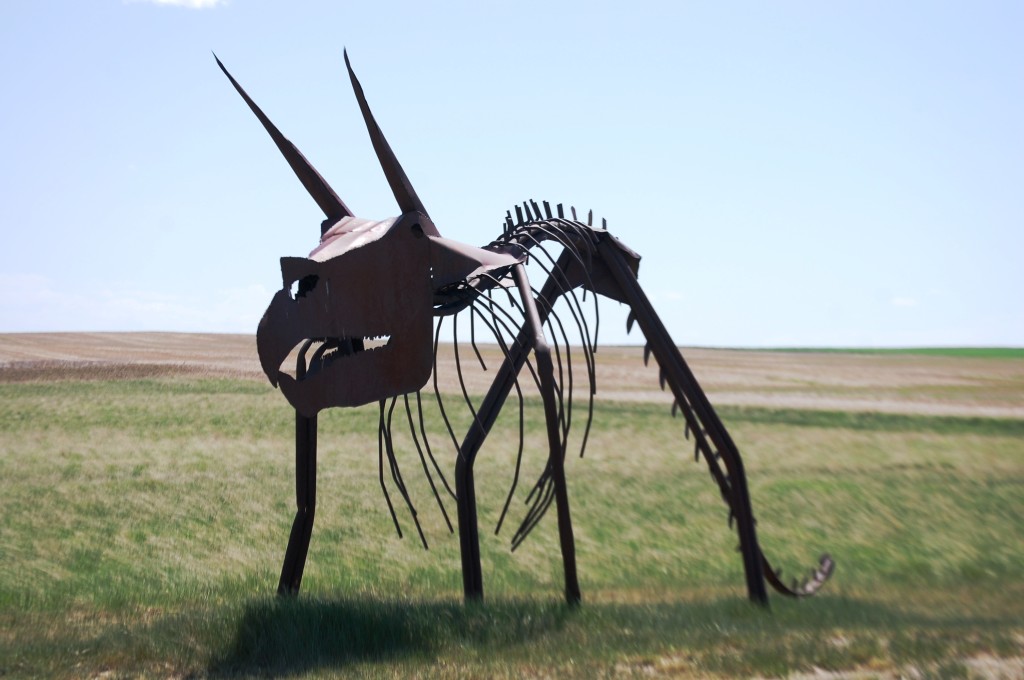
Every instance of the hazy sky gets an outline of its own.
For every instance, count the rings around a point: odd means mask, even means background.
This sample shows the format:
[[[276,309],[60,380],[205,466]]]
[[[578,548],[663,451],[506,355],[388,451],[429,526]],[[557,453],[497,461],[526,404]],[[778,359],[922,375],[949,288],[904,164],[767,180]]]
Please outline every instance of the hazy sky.
[[[0,331],[161,330],[252,332],[280,280],[278,257],[305,254],[315,245],[322,216],[216,65],[211,49],[359,216],[381,218],[398,212],[369,143],[342,65],[346,46],[380,124],[443,235],[479,245],[491,241],[512,204],[530,198],[593,208],[622,240],[643,256],[640,279],[680,345],[1024,345],[1024,3],[1012,2],[453,2],[6,0],[0,6],[0,226]],[[601,335],[607,343],[627,339],[612,302]]]

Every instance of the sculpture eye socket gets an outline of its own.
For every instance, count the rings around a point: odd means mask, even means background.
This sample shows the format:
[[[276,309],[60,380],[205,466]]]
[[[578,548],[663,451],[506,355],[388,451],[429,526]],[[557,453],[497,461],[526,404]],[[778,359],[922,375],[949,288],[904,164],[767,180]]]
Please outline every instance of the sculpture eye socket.
[[[291,283],[290,290],[290,294],[293,299],[297,299],[303,297],[314,289],[318,283],[319,277],[313,273]]]
[[[411,225],[410,229],[415,238],[421,238],[425,235],[422,227],[418,222]]]

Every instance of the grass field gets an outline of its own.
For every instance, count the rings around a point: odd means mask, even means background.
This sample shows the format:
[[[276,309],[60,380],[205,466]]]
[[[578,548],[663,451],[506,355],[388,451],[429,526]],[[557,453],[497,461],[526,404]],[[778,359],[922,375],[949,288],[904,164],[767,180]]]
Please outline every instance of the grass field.
[[[1024,359],[1013,357],[686,351],[745,457],[762,546],[771,559],[795,577],[828,550],[839,566],[821,595],[801,602],[773,598],[770,612],[746,603],[741,566],[723,506],[704,467],[697,465],[651,369],[644,369],[637,347],[602,350],[594,431],[585,458],[567,463],[584,604],[575,610],[564,605],[554,520],[548,517],[518,552],[508,552],[512,526],[491,535],[513,473],[516,420],[511,408],[477,463],[486,601],[463,606],[457,537],[449,535],[409,441],[400,441],[402,468],[431,547],[422,551],[405,507],[396,508],[406,538],[397,538],[378,484],[375,408],[321,414],[317,520],[300,598],[284,601],[273,595],[293,513],[292,413],[255,367],[250,337],[172,336],[0,336],[0,677],[408,677],[658,677],[844,677],[1024,677]],[[539,407],[527,407],[527,483],[542,465]],[[510,524],[520,518],[525,490],[519,491]]]

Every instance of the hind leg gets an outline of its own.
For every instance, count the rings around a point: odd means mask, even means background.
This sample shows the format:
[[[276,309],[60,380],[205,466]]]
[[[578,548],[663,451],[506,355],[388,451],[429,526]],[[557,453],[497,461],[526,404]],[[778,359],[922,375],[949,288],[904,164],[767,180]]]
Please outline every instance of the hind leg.
[[[528,326],[532,332],[532,340],[541,387],[549,446],[549,463],[552,469],[559,534],[565,577],[565,592],[567,601],[571,604],[578,604],[581,598],[576,568],[575,547],[564,467],[564,452],[559,428],[553,368],[550,349],[544,337],[540,317],[524,267],[520,265],[514,269],[515,282],[520,293],[527,319]]]

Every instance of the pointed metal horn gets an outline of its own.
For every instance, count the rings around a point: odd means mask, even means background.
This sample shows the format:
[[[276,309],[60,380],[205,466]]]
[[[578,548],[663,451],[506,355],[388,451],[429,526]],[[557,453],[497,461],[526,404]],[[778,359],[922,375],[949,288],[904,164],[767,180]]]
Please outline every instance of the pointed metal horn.
[[[352,69],[346,50],[344,54],[344,59],[357,100],[362,113],[376,154],[395,197],[403,213],[416,211],[426,215],[427,213],[423,205],[376,122],[367,103],[361,86]]]
[[[277,128],[247,94],[227,70],[214,53],[217,64],[266,129],[296,175],[308,192],[317,203],[331,224],[345,216],[352,216],[352,213],[328,184],[303,155]]]

